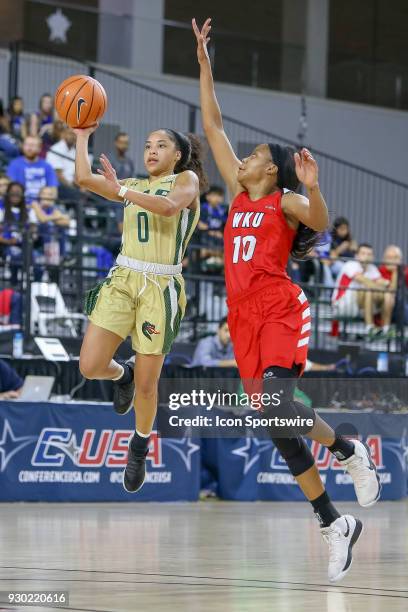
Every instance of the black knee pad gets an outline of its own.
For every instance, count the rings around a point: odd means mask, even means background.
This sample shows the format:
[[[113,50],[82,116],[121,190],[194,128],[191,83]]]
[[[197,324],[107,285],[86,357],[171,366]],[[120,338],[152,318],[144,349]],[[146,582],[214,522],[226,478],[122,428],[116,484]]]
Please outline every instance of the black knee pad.
[[[296,387],[298,375],[298,370],[297,366],[293,366],[292,369],[283,368],[279,366],[271,366],[263,371],[263,390],[265,393],[274,392],[279,392],[283,399],[288,400],[292,400]]]
[[[271,425],[270,433],[271,437],[294,438],[300,435],[306,435],[313,429],[316,417],[314,409],[294,400],[293,398],[296,387],[298,375],[298,369],[296,365],[291,369],[283,368],[276,366],[272,366],[264,371],[263,378],[263,391],[267,396],[273,400],[269,405],[265,405],[263,411],[267,417],[277,417],[280,424]],[[288,419],[288,425],[283,425]]]
[[[273,442],[286,462],[290,471],[293,476],[298,476],[304,473],[314,465],[314,458],[309,448],[301,436],[296,438],[272,438]]]

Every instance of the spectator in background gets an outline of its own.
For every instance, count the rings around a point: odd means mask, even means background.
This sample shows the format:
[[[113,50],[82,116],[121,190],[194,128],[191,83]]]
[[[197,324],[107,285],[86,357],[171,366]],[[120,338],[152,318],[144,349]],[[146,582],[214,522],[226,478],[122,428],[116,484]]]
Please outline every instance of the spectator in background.
[[[61,136],[61,140],[52,146],[48,152],[45,160],[53,167],[57,175],[59,183],[59,197],[62,199],[78,199],[79,193],[78,188],[75,182],[75,172],[76,136],[73,130],[67,126],[64,126]]]
[[[24,107],[23,100],[20,96],[16,96],[11,99],[8,111],[8,121],[9,125],[10,133],[15,139],[21,142],[26,138],[28,134],[27,125],[27,118],[24,112]]]
[[[38,224],[36,229],[38,237],[36,251],[36,260],[38,264],[42,259],[47,266],[58,266],[65,255],[66,249],[66,230],[70,224],[70,217],[62,212],[56,204],[55,191],[51,188],[47,187],[43,187],[40,192],[39,200],[32,203],[32,210],[35,218]],[[49,268],[49,275],[51,282],[59,282],[59,277],[58,268]]]
[[[201,210],[199,224],[199,229],[205,231],[212,231],[211,235],[222,240],[223,236],[222,233],[226,220],[228,212],[228,209],[225,203],[225,192],[223,188],[215,185],[212,185],[203,197],[201,205]]]
[[[205,260],[205,268],[209,267],[218,269],[223,266],[223,232],[228,213],[228,208],[225,202],[225,193],[223,188],[215,185],[212,185],[204,196],[201,204],[200,219],[198,223],[198,228],[201,233],[200,243],[205,247],[201,252],[201,259]]]
[[[28,213],[24,196],[24,188],[22,184],[14,181],[9,181],[4,197],[4,206],[0,212],[0,223],[4,226],[5,224],[12,225],[15,223],[26,223],[28,220]]]
[[[23,380],[11,366],[5,361],[0,359],[0,400],[4,400],[17,399],[20,395],[23,384]]]
[[[402,266],[403,262],[403,257],[401,249],[395,245],[388,245],[384,251],[382,259],[383,263],[379,268],[382,277],[390,282],[390,288],[397,291],[396,300],[392,320],[395,322],[402,322],[401,319],[403,319],[403,324],[408,325],[408,305],[407,301],[408,295],[408,266]],[[398,277],[398,268],[401,267],[402,276]]]
[[[50,130],[54,120],[54,104],[52,96],[48,93],[44,93],[41,97],[39,103],[39,110],[31,115],[30,118],[29,134],[32,136],[39,136],[41,139],[45,133]]]
[[[193,356],[191,366],[218,367],[237,367],[236,361],[234,355],[227,320],[228,319],[224,318],[220,321],[218,330],[216,334],[202,339],[198,343]]]
[[[29,218],[29,214],[26,207],[24,195],[24,188],[20,183],[11,181],[8,187],[4,200],[4,209],[0,211],[0,245],[2,258],[6,258],[10,260],[11,274],[11,282],[13,285],[17,284],[18,276],[18,271],[22,264],[22,250],[23,234],[33,220]]]
[[[39,193],[42,187],[47,186],[57,188],[58,184],[58,180],[54,170],[50,164],[44,160],[39,158],[39,154],[41,149],[41,141],[39,137],[28,136],[24,141],[23,146],[23,155],[16,158],[8,166],[7,173],[12,181],[21,183],[24,186],[26,202],[29,204],[35,199],[39,198]]]
[[[10,126],[8,118],[5,112],[2,99],[0,99],[0,168],[6,166],[11,159],[19,155],[20,151],[16,140],[10,133]]]
[[[395,302],[395,294],[385,290],[391,286],[390,281],[382,278],[379,270],[373,263],[374,255],[372,246],[363,242],[358,248],[355,260],[346,262],[343,266],[337,279],[335,288],[332,298],[332,304],[335,316],[354,318],[362,314],[366,325],[366,333],[370,342],[381,335],[387,337],[390,331],[391,320]],[[381,312],[383,326],[382,330],[374,327],[374,314]]]
[[[3,101],[0,97],[0,133],[8,133],[10,130],[9,122],[5,112],[4,107]]]
[[[114,141],[114,148],[109,157],[119,180],[135,176],[134,162],[127,154],[129,147],[129,135],[125,132],[118,132]],[[113,209],[112,209],[115,215],[116,237],[108,238],[104,246],[116,257],[120,249],[121,241],[117,236],[122,236],[123,224],[123,214],[124,208],[122,204],[114,205]]]
[[[49,128],[44,134],[42,138],[42,148],[41,152],[40,157],[45,158],[47,153],[52,146],[56,144],[60,141],[62,137],[62,133],[66,125],[62,120],[56,119],[53,123]]]
[[[40,192],[38,201],[34,201],[32,204],[32,209],[34,212],[36,220],[41,224],[46,224],[50,223],[54,226],[63,227],[69,227],[70,221],[69,215],[65,214],[57,207],[55,193],[54,189],[47,187],[43,187]],[[30,217],[34,219],[34,216]]]
[[[341,258],[353,258],[357,250],[357,243],[352,237],[350,230],[349,221],[344,217],[337,217],[334,222],[331,234],[330,258],[338,261],[332,261],[331,268],[332,274],[335,280],[344,263]]]
[[[4,209],[4,200],[10,181],[9,177],[5,174],[4,173],[0,173],[0,209]]]
[[[116,136],[114,142],[114,151],[109,156],[112,166],[115,168],[117,176],[119,180],[135,176],[134,164],[131,158],[127,154],[129,147],[129,135],[125,132],[119,132]]]

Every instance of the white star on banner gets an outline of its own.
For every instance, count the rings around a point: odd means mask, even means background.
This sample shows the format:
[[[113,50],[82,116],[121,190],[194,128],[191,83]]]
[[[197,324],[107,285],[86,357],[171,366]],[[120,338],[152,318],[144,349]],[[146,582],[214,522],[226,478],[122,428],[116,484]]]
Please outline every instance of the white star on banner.
[[[50,31],[49,40],[52,42],[67,43],[67,31],[72,25],[70,20],[62,13],[61,9],[56,9],[55,13],[49,15],[46,20],[48,27]]]
[[[15,435],[10,425],[9,421],[5,418],[2,435],[0,441],[0,471],[3,472],[12,457],[20,450],[29,444],[35,442],[38,438],[38,436],[25,436],[19,437]]]
[[[243,457],[245,460],[243,471],[244,476],[259,459],[262,453],[272,448],[272,443],[267,440],[260,440],[256,438],[248,437],[247,436],[244,446],[241,447],[230,452],[236,455]]]

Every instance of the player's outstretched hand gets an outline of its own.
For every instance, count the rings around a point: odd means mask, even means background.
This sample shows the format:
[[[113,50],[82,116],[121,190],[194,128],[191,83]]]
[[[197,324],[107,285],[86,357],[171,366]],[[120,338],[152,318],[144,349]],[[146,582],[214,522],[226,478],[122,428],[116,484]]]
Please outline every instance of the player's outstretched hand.
[[[295,161],[296,173],[299,181],[305,185],[305,187],[310,189],[318,184],[318,165],[316,161],[308,149],[303,148],[299,153],[295,153],[294,157]]]
[[[95,124],[89,127],[85,128],[73,128],[74,133],[78,136],[85,136],[89,137],[91,134],[95,132],[99,125],[99,123],[95,123]]]
[[[100,162],[102,166],[102,169],[97,168],[97,172],[104,177],[108,184],[110,188],[118,192],[121,186],[117,178],[116,172],[109,160],[103,153],[100,157]]]
[[[209,60],[207,45],[210,39],[208,35],[211,29],[211,18],[207,18],[201,30],[198,27],[194,17],[192,20],[192,26],[197,42],[197,57],[199,63]]]

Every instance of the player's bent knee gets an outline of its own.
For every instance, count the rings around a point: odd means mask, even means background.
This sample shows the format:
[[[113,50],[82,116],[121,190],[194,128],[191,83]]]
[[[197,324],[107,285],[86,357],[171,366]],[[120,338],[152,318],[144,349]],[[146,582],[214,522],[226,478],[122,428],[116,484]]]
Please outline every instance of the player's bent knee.
[[[103,369],[99,366],[101,365],[89,359],[80,358],[79,365],[79,369],[83,377],[89,380],[94,380],[100,378],[101,373]]]
[[[313,456],[308,446],[302,438],[298,437],[296,438],[272,438],[273,442],[286,462],[290,471],[293,476],[299,476],[304,473],[314,465],[315,463]]]

